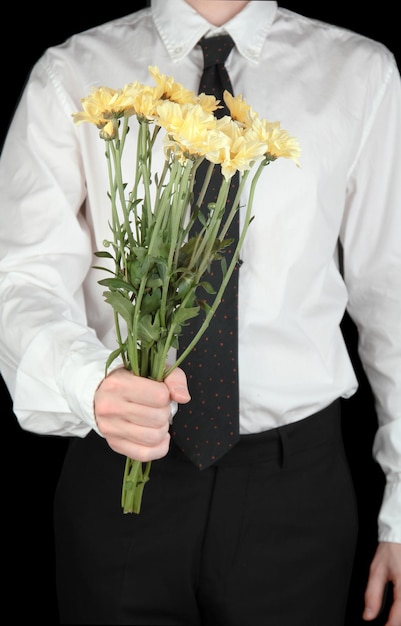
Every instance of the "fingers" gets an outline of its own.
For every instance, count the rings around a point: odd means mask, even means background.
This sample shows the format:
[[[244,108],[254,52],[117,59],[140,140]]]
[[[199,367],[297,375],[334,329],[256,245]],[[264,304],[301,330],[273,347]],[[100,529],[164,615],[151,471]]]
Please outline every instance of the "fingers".
[[[399,579],[398,583],[394,583],[392,588],[393,590],[393,600],[388,619],[385,626],[397,626],[401,624],[401,579]]]
[[[95,395],[96,408],[104,415],[115,413],[117,408],[121,417],[129,419],[133,409],[133,405],[135,405],[135,412],[138,416],[147,415],[149,408],[163,408],[169,405],[171,400],[169,390],[165,384],[156,382],[144,377],[136,376],[124,368],[121,368],[114,371],[102,381]]]
[[[365,606],[363,614],[363,620],[370,621],[376,618],[382,609],[384,601],[384,590],[386,586],[385,579],[381,580],[377,577],[371,576],[369,578],[367,587],[365,593]]]
[[[111,449],[118,453],[136,460],[143,462],[151,461],[163,458],[168,453],[170,442],[170,435],[168,431],[158,443],[152,443],[152,445],[146,446],[141,440],[138,442],[133,441],[130,432],[129,438],[113,437],[105,437]]]
[[[136,376],[123,368],[114,371],[104,379],[95,394],[94,403],[95,416],[99,432],[105,438],[112,449],[117,452],[144,462],[161,458],[168,452],[170,439],[169,428],[172,419],[178,408],[178,402],[188,402],[190,398],[187,387],[185,373],[181,370],[174,370],[164,382],[158,382],[142,377]]]
[[[381,542],[378,547],[370,568],[369,576],[365,594],[365,606],[363,614],[363,620],[370,621],[376,618],[384,606],[388,586],[392,584],[393,595],[391,608],[385,626],[399,626],[401,623],[401,544],[389,542]]]

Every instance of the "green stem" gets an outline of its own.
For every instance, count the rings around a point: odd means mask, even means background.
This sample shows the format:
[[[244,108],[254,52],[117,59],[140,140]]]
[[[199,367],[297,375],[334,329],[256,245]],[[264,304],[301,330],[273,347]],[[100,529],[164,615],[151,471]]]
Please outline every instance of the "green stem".
[[[170,197],[170,203],[172,197],[172,204],[167,211],[162,212],[168,224],[163,224],[162,229],[168,227],[168,233],[169,248],[167,260],[167,266],[162,288],[162,294],[160,310],[161,323],[165,328],[167,324],[166,314],[167,306],[167,300],[170,290],[169,289],[171,278],[176,268],[175,264],[178,260],[177,247],[177,243],[180,238],[180,233],[187,209],[187,192],[183,193],[182,190],[187,190],[188,186],[188,181],[191,174],[192,163],[188,160],[186,166],[182,167],[176,160],[171,169],[171,177],[174,182],[175,190]]]
[[[148,123],[147,121],[140,121],[140,136],[141,140],[140,151],[141,158],[138,165],[141,173],[144,191],[143,208],[144,214],[141,219],[146,218],[148,224],[151,224],[153,220],[153,216],[151,202],[150,185],[151,187],[151,155],[152,157],[150,134]],[[142,239],[142,246],[144,242]]]
[[[142,463],[127,457],[126,460],[123,481],[123,485],[121,499],[121,503],[124,513],[132,512],[139,513],[136,501],[135,503],[135,494],[137,490],[138,481],[140,482],[142,470]]]
[[[173,364],[165,371],[164,376],[168,376],[172,371],[182,363],[199,340],[207,328],[221,300],[221,298],[235,268],[247,231],[252,220],[252,211],[255,191],[257,182],[263,169],[269,162],[265,160],[260,163],[252,180],[244,223],[233,257],[214,300],[206,315],[203,323],[191,342],[183,352],[178,356]]]
[[[197,282],[205,272],[213,256],[212,251],[218,235],[218,231],[223,218],[229,189],[231,182],[224,179],[221,185],[215,207],[210,210],[208,216],[208,220],[204,228],[197,238],[197,244],[195,248],[192,260],[195,266],[201,258],[195,280]]]
[[[139,514],[141,509],[144,486],[150,480],[151,461],[149,461],[144,464],[142,462],[126,457],[121,496],[121,504],[124,513],[132,513]]]
[[[119,319],[119,315],[115,310],[114,312],[114,319],[115,327],[117,338],[117,342],[120,348],[121,352],[121,357],[125,368],[128,369],[129,361],[127,361],[127,357],[123,348],[123,343]]]

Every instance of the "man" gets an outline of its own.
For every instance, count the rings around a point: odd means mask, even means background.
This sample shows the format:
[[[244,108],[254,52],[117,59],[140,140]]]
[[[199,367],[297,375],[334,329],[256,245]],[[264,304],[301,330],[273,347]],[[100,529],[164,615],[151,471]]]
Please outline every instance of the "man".
[[[275,2],[195,0],[154,0],[151,8],[89,32],[47,52],[34,69],[10,130],[1,161],[2,206],[1,225],[1,370],[13,397],[15,413],[26,430],[73,437],[56,497],[56,535],[61,623],[220,624],[342,625],[356,536],[356,522],[352,487],[338,436],[337,399],[354,394],[357,383],[338,327],[346,306],[359,327],[361,357],[375,395],[379,423],[374,452],[388,479],[379,521],[379,542],[367,586],[364,619],[374,619],[380,609],[385,583],[394,583],[394,603],[386,626],[400,626],[401,544],[399,377],[399,238],[400,228],[399,141],[401,132],[400,81],[392,55],[380,45],[351,33],[278,9]],[[217,464],[200,472],[171,440],[171,405],[190,403],[184,364],[162,383],[136,377],[121,367],[104,379],[104,364],[114,346],[112,315],[103,302],[92,257],[106,235],[109,206],[104,190],[104,159],[96,133],[78,133],[69,118],[93,84],[120,86],[132,80],[146,81],[149,64],[196,91],[203,65],[198,39],[228,31],[236,44],[226,64],[235,93],[241,93],[262,117],[279,120],[299,138],[303,156],[300,170],[279,164],[267,172],[258,194],[254,223],[243,249],[239,288],[240,443]],[[123,516],[119,507],[119,490],[125,457],[155,461],[140,516]],[[291,447],[293,438],[308,441],[296,451]],[[282,456],[265,457],[272,446]],[[261,463],[252,451],[261,449]]]

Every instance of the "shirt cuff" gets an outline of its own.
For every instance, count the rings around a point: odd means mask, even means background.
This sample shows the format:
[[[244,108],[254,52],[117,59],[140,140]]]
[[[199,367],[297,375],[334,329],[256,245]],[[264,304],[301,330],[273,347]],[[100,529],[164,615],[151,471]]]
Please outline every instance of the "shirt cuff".
[[[386,484],[384,492],[382,505],[378,517],[378,537],[379,541],[401,543],[401,527],[400,523],[401,517],[401,481],[391,481]]]

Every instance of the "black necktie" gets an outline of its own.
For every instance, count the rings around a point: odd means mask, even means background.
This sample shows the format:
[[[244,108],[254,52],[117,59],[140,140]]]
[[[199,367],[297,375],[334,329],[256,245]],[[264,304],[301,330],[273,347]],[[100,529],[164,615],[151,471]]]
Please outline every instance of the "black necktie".
[[[235,445],[239,438],[238,359],[238,318],[237,313],[238,271],[236,267],[227,286],[222,299],[209,326],[200,340],[182,365],[187,375],[189,388],[192,398],[188,404],[181,406],[174,418],[171,433],[179,448],[201,469],[208,467]],[[228,113],[222,98],[223,91],[227,90],[232,93],[232,86],[224,64],[234,44],[230,36],[224,35],[210,38],[203,38],[199,43],[203,50],[204,68],[198,92],[216,96],[224,107],[214,113],[219,117]],[[184,328],[179,340],[181,351],[188,345],[203,321],[203,315],[198,315]],[[216,200],[221,180],[221,167],[216,165],[202,207]],[[224,252],[229,265],[238,238],[239,216],[231,224],[226,236],[235,240]],[[218,260],[206,280],[212,284],[217,291],[222,279]],[[197,172],[194,193],[196,199],[209,162],[203,162]],[[234,199],[238,185],[238,173],[232,179],[226,210],[228,211]],[[213,296],[205,295],[204,299],[213,302]],[[195,223],[192,232],[201,229]]]

